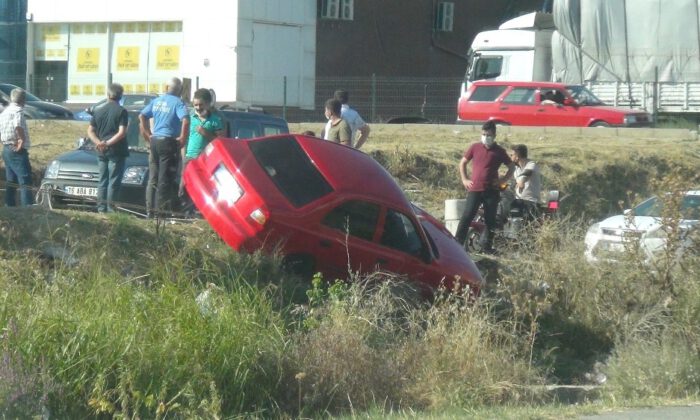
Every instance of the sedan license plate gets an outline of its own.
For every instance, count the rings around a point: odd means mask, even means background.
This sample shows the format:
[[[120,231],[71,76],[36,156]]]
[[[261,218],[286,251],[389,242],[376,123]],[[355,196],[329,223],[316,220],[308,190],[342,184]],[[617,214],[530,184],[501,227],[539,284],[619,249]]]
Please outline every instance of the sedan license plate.
[[[91,187],[84,187],[66,186],[64,191],[68,194],[78,196],[93,197],[97,197],[97,188]]]

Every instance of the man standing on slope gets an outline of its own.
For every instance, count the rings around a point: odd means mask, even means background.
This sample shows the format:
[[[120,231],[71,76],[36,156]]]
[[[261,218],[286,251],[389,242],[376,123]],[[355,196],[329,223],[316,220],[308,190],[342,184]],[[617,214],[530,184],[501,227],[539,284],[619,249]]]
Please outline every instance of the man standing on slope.
[[[482,251],[489,254],[495,253],[493,246],[493,236],[496,225],[496,216],[500,195],[500,184],[505,182],[512,176],[514,169],[513,163],[505,150],[495,142],[496,128],[494,121],[488,121],[482,127],[481,141],[473,144],[466,150],[459,164],[459,169],[462,183],[467,191],[466,206],[458,226],[455,237],[460,244],[464,245],[470,225],[477,213],[479,207],[483,204],[484,217],[486,228],[481,236],[480,243]],[[504,177],[499,177],[499,169],[502,164],[509,168]],[[472,161],[472,172],[470,177],[467,171],[467,166]]]

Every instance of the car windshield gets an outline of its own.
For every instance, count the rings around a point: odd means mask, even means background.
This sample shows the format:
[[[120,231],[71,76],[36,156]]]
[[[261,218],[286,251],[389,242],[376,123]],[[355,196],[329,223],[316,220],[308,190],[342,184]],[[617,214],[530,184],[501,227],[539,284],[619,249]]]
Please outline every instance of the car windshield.
[[[657,197],[653,197],[634,207],[634,216],[662,217],[664,203]],[[686,195],[683,199],[680,210],[683,219],[688,220],[700,220],[700,195]]]
[[[296,207],[300,207],[310,203],[332,192],[332,187],[311,161],[309,157],[293,137],[277,137],[269,139],[261,140],[250,143],[250,149],[257,160],[283,195]]]
[[[581,105],[604,105],[604,103],[599,99],[589,90],[583,86],[579,85],[572,85],[566,87],[571,96]]]

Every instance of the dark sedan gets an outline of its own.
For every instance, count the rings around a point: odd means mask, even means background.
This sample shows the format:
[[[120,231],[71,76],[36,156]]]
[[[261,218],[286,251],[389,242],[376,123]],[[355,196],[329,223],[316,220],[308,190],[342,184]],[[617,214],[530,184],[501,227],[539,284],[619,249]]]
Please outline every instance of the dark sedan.
[[[25,116],[29,119],[54,119],[69,120],[74,118],[72,111],[58,104],[42,100],[30,93],[26,91],[26,103],[24,109]],[[10,101],[10,94],[13,89],[18,88],[18,86],[6,83],[0,83],[0,104],[5,107]]]

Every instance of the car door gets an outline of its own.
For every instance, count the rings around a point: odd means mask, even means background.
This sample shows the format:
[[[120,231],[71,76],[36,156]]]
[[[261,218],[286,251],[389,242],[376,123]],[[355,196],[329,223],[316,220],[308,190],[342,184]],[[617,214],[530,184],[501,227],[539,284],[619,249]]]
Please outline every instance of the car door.
[[[322,218],[316,233],[316,241],[314,253],[318,269],[326,275],[335,278],[347,278],[349,270],[366,273],[374,271],[375,267],[382,262],[382,256],[377,253],[377,246],[374,241],[381,212],[381,208],[379,204],[360,199],[350,199],[343,201],[332,207]]]
[[[513,125],[538,125],[537,120],[535,117],[536,111],[536,87],[524,87],[518,86],[512,88],[500,101],[497,113],[494,118],[505,123]]]
[[[383,259],[382,266],[385,270],[408,275],[414,280],[433,286],[435,282],[431,281],[434,276],[430,267],[432,256],[422,234],[422,229],[415,219],[408,214],[399,210],[388,208],[384,213],[383,222],[380,227],[380,233],[378,237],[379,244],[383,249]]]
[[[577,106],[572,106],[573,102],[566,102],[563,100],[569,96],[561,89],[541,88],[540,100],[535,108],[535,113],[536,125],[545,126],[586,126],[587,122],[582,121]]]

